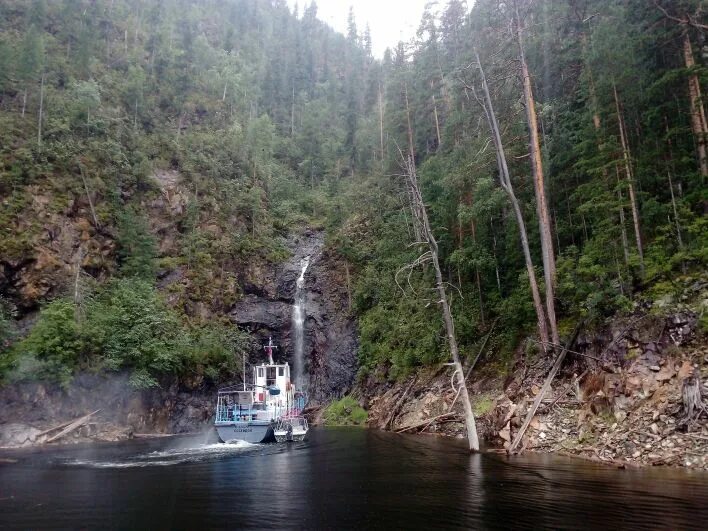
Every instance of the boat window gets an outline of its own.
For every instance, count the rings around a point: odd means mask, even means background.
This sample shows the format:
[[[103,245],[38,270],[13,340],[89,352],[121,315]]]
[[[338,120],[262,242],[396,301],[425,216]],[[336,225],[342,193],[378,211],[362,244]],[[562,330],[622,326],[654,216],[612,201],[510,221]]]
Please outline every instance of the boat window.
[[[276,375],[276,368],[274,367],[267,367],[266,370],[266,386],[268,386],[275,385]]]
[[[263,368],[258,368],[258,377],[263,377]]]
[[[279,376],[284,376],[284,367],[279,367]]]

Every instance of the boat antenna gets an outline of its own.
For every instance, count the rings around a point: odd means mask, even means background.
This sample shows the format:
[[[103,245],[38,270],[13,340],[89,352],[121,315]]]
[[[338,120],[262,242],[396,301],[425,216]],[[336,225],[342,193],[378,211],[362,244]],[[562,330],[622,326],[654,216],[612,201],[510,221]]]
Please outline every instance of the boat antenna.
[[[273,349],[277,349],[278,347],[274,345],[273,344],[272,340],[272,336],[269,336],[269,340],[268,344],[264,346],[264,348],[268,356],[269,362],[269,364],[273,365],[274,364],[273,357]]]
[[[246,391],[246,354],[244,350],[243,355],[243,391]]]

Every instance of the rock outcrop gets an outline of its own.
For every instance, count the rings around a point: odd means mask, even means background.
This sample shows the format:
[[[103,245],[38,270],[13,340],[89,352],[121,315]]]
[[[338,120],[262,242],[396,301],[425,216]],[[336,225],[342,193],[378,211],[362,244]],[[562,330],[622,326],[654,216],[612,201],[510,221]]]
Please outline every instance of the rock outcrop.
[[[230,315],[233,322],[249,330],[265,343],[270,335],[280,348],[276,353],[276,359],[285,360],[293,365],[294,337],[292,326],[292,312],[297,280],[300,274],[302,260],[309,256],[310,264],[305,275],[305,298],[304,355],[306,366],[304,371],[309,381],[308,390],[311,402],[320,403],[342,396],[352,387],[357,367],[357,333],[356,326],[348,307],[348,294],[343,263],[325,247],[323,231],[307,230],[301,234],[290,237],[285,243],[292,255],[287,261],[271,270],[263,269],[249,275],[249,281],[244,283],[246,295],[233,306]]]
[[[522,447],[527,451],[564,453],[609,463],[683,466],[708,470],[708,351],[698,329],[696,313],[682,309],[666,315],[643,312],[613,321],[603,328],[582,333],[523,437]],[[356,393],[369,412],[369,426],[397,431],[434,433],[462,438],[464,431],[460,403],[455,403],[455,392],[450,388],[451,369],[425,369],[401,382],[389,382],[382,376],[372,375],[357,386]],[[484,372],[484,367],[476,369],[471,384],[471,397],[480,435],[488,445],[508,448],[542,386],[548,367],[520,357],[512,373],[506,378]],[[690,412],[685,402],[685,387],[692,382],[701,389],[703,401]]]

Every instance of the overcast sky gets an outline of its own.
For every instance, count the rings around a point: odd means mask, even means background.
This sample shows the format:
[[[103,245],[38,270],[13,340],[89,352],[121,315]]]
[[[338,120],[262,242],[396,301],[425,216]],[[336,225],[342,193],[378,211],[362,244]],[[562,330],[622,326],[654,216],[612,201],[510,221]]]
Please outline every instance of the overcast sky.
[[[402,40],[406,41],[415,35],[425,4],[430,0],[316,0],[318,11],[318,18],[324,21],[338,31],[346,34],[348,12],[351,5],[354,10],[358,30],[362,34],[368,22],[371,32],[374,55],[380,58],[387,47],[393,48],[398,41]],[[298,2],[301,16],[305,6],[310,4],[310,0],[301,0]],[[295,5],[296,0],[287,0],[291,7]]]

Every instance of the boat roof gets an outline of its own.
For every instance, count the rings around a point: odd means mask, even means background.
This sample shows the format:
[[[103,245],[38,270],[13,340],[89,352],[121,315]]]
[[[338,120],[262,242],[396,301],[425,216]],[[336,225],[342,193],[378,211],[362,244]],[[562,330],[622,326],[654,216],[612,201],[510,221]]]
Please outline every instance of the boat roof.
[[[242,383],[237,385],[231,386],[218,389],[218,394],[232,394],[245,392],[250,393],[253,391],[248,389],[244,390]],[[251,384],[247,384],[248,387]]]

